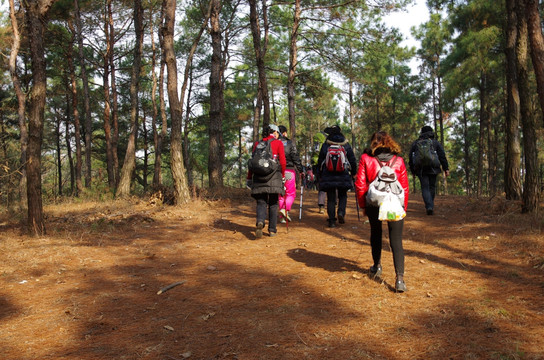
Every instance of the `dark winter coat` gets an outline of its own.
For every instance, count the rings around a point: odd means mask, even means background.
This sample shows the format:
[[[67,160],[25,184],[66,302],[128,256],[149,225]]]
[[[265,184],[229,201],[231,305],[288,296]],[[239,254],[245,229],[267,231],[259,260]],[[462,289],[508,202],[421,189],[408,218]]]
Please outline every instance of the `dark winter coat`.
[[[284,149],[286,161],[286,169],[295,170],[299,173],[303,173],[303,169],[299,155],[295,145],[292,140],[282,136],[278,139],[281,140],[284,146]]]
[[[319,168],[319,190],[324,191],[331,189],[349,189],[353,188],[353,183],[352,179],[357,173],[357,162],[352,148],[342,133],[335,133],[328,136],[327,139],[321,148],[318,160]],[[340,173],[328,171],[324,163],[328,149],[330,145],[342,145],[346,151],[347,159],[349,163],[350,169]]]
[[[277,159],[280,165],[281,171],[276,171],[271,175],[264,177],[254,175],[249,169],[247,179],[252,180],[252,187],[251,195],[264,194],[277,194],[284,195],[283,177],[285,176],[286,162],[283,143],[279,140],[274,139],[270,144],[271,146],[272,153]],[[265,141],[275,138],[271,135],[262,139]],[[253,144],[253,152],[258,142],[258,141]]]
[[[417,141],[427,139],[432,139],[433,147],[437,153],[442,170],[445,171],[449,170],[449,166],[443,146],[435,139],[435,135],[433,131],[429,131],[421,134],[418,139],[412,144],[411,149],[409,155],[409,165],[411,173],[415,175],[421,175],[419,174],[430,175],[435,175],[441,173],[441,170],[440,166],[428,168],[423,168],[418,172],[415,167],[414,158],[414,154],[417,149]]]

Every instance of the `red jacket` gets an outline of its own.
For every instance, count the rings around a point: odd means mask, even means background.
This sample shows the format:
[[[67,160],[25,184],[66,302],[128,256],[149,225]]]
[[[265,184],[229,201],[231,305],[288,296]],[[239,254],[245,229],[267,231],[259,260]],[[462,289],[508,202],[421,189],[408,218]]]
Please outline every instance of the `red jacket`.
[[[376,177],[381,167],[378,162],[378,159],[365,153],[360,158],[355,186],[358,203],[361,208],[366,208],[366,194],[370,184]],[[405,164],[402,157],[395,155],[397,158],[392,167],[394,170],[400,183],[403,188],[405,193],[404,204],[404,209],[407,210],[409,194],[409,181]]]
[[[277,155],[281,169],[282,177],[286,176],[285,175],[286,164],[286,160],[283,142],[277,139],[270,143],[271,149],[273,155]],[[267,141],[270,139],[274,139],[274,135],[270,135],[262,139],[263,141]],[[252,179],[252,174],[251,170],[248,170],[247,179]],[[252,153],[259,142],[259,140],[253,144]]]

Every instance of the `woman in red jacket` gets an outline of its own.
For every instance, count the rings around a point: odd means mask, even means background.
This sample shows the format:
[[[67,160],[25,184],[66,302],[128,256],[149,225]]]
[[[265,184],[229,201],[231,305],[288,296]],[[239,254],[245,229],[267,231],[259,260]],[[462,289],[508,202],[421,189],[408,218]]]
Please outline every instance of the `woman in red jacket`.
[[[355,185],[357,198],[359,206],[368,217],[371,227],[371,246],[374,265],[370,267],[370,273],[373,278],[379,277],[382,272],[381,260],[382,244],[382,222],[378,218],[380,208],[366,205],[366,196],[369,186],[376,177],[382,165],[388,164],[393,168],[401,185],[404,189],[405,194],[404,203],[404,209],[407,209],[409,190],[409,182],[406,167],[403,159],[399,156],[401,149],[399,145],[383,130],[373,134],[371,138],[370,148],[365,150],[360,159]],[[388,221],[388,225],[390,244],[392,250],[396,276],[395,289],[398,293],[406,291],[406,286],[404,280],[404,252],[402,242],[402,235],[404,220],[398,221]]]

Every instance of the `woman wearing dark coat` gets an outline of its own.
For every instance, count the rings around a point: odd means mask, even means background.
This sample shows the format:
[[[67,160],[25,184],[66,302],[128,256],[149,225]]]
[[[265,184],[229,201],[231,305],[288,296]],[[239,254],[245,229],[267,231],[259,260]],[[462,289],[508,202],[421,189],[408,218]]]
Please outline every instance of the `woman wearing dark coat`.
[[[357,173],[357,162],[353,150],[343,134],[339,126],[335,125],[328,128],[323,131],[329,135],[321,148],[318,161],[319,167],[319,189],[327,193],[327,201],[328,227],[336,227],[336,219],[341,224],[345,223],[345,219],[347,202],[347,194],[348,190],[353,188],[353,178]],[[329,171],[324,163],[327,155],[328,150],[331,145],[340,145],[345,149],[347,161],[345,172],[333,172]],[[338,195],[338,208],[336,211],[336,203]]]

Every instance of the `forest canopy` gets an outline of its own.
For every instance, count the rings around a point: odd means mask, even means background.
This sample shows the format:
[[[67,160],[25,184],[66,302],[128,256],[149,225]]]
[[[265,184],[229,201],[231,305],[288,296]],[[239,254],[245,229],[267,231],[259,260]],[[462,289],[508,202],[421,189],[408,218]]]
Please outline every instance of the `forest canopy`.
[[[471,196],[504,196],[510,200],[521,200],[521,212],[537,211],[544,175],[542,131],[544,100],[544,46],[538,0],[426,0],[430,19],[412,30],[419,47],[403,46],[404,34],[383,19],[389,13],[406,11],[412,0],[317,0],[281,2],[262,1],[90,0],[6,0],[0,31],[1,58],[0,123],[0,208],[24,214],[31,233],[44,233],[43,201],[87,197],[108,198],[169,192],[171,203],[179,205],[189,202],[195,188],[219,189],[244,186],[251,146],[267,124],[285,125],[298,150],[304,166],[310,167],[323,140],[322,132],[327,126],[338,124],[359,156],[374,131],[386,130],[400,143],[405,157],[423,125],[432,125],[449,158],[451,175],[441,180],[441,192]],[[410,64],[419,64],[415,74]]]

